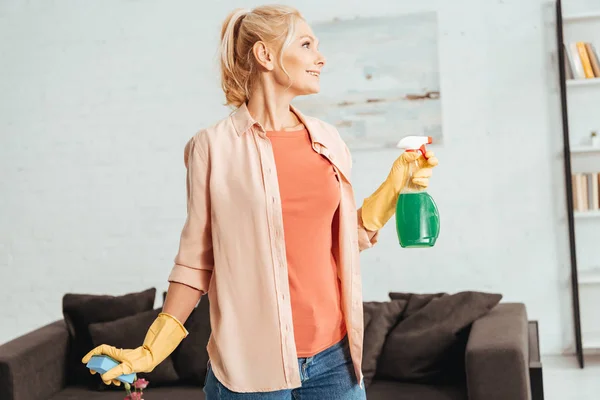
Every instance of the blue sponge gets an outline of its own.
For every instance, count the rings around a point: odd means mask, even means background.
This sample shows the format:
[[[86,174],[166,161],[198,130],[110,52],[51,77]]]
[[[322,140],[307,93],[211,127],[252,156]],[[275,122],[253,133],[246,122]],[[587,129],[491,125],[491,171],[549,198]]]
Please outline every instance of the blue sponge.
[[[107,371],[120,364],[120,363],[108,356],[104,355],[96,355],[91,357],[89,361],[86,365],[88,368],[102,374],[106,373]],[[116,378],[117,380],[131,384],[135,381],[136,377],[135,372],[130,374],[123,374]]]

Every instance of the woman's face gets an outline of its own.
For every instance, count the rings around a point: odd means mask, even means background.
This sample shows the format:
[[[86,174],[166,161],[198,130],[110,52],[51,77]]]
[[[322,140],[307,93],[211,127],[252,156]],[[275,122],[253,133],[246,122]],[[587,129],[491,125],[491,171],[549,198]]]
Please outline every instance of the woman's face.
[[[312,94],[320,92],[320,73],[325,63],[325,59],[318,50],[318,41],[309,25],[304,20],[298,19],[293,39],[289,45],[283,50],[283,66],[289,75],[289,78],[280,66],[277,66],[274,71],[276,81],[283,86],[287,88],[289,86],[288,91],[295,96]]]

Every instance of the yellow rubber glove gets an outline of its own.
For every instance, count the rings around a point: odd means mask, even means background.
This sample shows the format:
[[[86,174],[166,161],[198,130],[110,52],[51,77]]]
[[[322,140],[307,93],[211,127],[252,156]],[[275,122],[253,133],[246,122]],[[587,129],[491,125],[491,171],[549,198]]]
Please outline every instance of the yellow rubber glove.
[[[371,231],[376,231],[382,228],[394,214],[398,197],[400,193],[407,183],[410,171],[412,167],[413,173],[410,184],[416,188],[424,188],[428,187],[433,167],[438,165],[438,160],[432,151],[427,151],[424,158],[420,152],[403,152],[395,161],[386,179],[373,194],[363,201],[362,210],[362,221],[365,228]]]
[[[182,324],[172,315],[165,313],[160,313],[148,330],[143,345],[135,349],[119,349],[109,345],[103,344],[93,349],[82,358],[82,362],[86,365],[92,356],[97,355],[106,355],[121,363],[100,376],[106,385],[112,383],[119,386],[120,382],[116,378],[122,374],[126,374],[144,372],[150,372],[173,352],[184,338],[188,335],[188,332]],[[97,372],[89,370],[93,374]]]

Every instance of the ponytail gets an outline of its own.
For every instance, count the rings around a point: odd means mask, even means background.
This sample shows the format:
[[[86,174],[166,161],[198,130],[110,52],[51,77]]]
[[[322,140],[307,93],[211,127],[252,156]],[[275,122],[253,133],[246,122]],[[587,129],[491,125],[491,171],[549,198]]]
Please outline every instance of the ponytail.
[[[230,13],[223,23],[221,34],[221,47],[220,45],[221,61],[222,87],[225,93],[227,104],[231,104],[238,107],[248,100],[247,84],[242,81],[245,74],[240,71],[241,67],[237,61],[236,52],[238,46],[237,39],[243,18],[247,15],[248,11],[244,9],[236,9]]]
[[[235,55],[235,41],[237,34],[239,31],[239,26],[238,22],[241,22],[242,18],[245,17],[248,11],[240,8],[231,12],[225,20],[222,26],[221,35],[221,59],[225,68],[231,71],[231,67],[234,65]]]

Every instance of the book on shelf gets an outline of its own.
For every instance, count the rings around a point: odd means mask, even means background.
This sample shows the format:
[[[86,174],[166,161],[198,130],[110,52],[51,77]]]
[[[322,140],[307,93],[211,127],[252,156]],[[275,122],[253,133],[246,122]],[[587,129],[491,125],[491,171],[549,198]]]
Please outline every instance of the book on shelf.
[[[595,47],[592,43],[579,41],[579,42],[564,43],[565,63],[565,70],[567,79],[572,80],[589,79],[600,78],[600,58],[598,57],[598,53]]]
[[[593,172],[591,173],[577,173],[572,175],[573,201],[574,211],[582,212],[589,211],[595,211],[600,210],[600,172]]]

